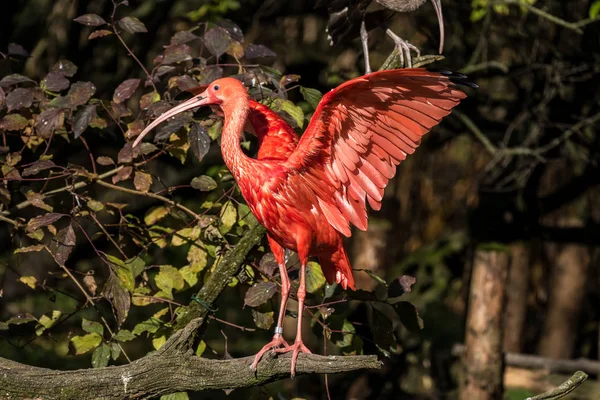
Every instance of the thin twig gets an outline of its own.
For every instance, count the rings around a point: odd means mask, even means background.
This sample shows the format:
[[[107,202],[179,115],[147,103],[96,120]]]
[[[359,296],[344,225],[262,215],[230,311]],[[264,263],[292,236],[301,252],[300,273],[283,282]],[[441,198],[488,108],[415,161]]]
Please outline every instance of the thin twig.
[[[588,375],[581,371],[578,371],[566,381],[556,388],[542,394],[535,396],[527,398],[526,400],[556,400],[566,396],[573,391],[583,383],[588,377]]]
[[[179,209],[183,211],[195,219],[195,220],[200,221],[201,217],[197,214],[188,208],[165,197],[156,194],[151,192],[144,192],[132,189],[125,188],[117,185],[112,184],[102,180],[99,180],[95,182],[100,185],[111,189],[120,191],[126,193],[140,196],[152,198],[163,202]]]

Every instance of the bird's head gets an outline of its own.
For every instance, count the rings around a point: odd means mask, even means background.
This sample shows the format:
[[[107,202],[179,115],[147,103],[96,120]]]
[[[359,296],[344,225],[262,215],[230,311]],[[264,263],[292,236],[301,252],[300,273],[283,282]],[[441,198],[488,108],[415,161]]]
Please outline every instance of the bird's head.
[[[198,94],[186,101],[168,110],[146,127],[140,134],[133,143],[133,147],[136,147],[142,140],[145,135],[162,122],[169,119],[182,112],[202,106],[209,105],[215,105],[224,107],[229,103],[241,98],[247,98],[247,93],[243,84],[239,80],[228,77],[219,79],[214,81]]]

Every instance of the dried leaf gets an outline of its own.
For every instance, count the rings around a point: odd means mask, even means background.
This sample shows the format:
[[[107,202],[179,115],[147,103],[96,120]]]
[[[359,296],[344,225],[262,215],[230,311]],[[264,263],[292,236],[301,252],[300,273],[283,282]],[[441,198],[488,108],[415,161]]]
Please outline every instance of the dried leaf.
[[[29,191],[25,193],[25,195],[28,201],[34,206],[47,211],[50,212],[54,209],[51,206],[44,202],[44,195],[29,190]]]
[[[46,247],[42,244],[37,244],[39,245],[33,245],[19,248],[14,250],[14,254],[32,252],[34,251],[37,252],[42,250]]]
[[[38,161],[34,163],[28,167],[23,170],[22,175],[23,177],[32,176],[37,174],[42,171],[55,167],[56,165],[53,161],[49,160],[41,160],[43,161]]]
[[[32,105],[34,98],[34,91],[29,88],[17,88],[12,91],[6,96],[6,105],[9,112],[19,109],[24,108],[28,108]]]
[[[228,19],[222,19],[214,23],[218,26],[226,30],[230,37],[234,40],[240,43],[244,41],[244,37],[243,32],[239,26],[232,21]]]
[[[277,291],[277,285],[272,282],[258,282],[248,289],[245,296],[244,304],[251,307],[256,307],[261,305],[268,301]]]
[[[389,286],[388,293],[388,297],[392,298],[393,297],[397,297],[401,296],[405,293],[411,292],[413,283],[416,283],[416,279],[413,277],[404,275],[392,281],[392,282]]]
[[[53,92],[58,92],[66,89],[70,86],[70,82],[62,73],[56,72],[51,72],[41,81],[41,88]]]
[[[198,36],[189,31],[179,31],[172,37],[170,42],[172,45],[176,45],[185,44],[200,38]]]
[[[61,266],[65,264],[72,250],[76,243],[76,238],[74,230],[70,223],[66,228],[64,228],[57,233],[50,246],[50,251],[53,255],[57,263]]]
[[[99,165],[106,166],[108,166],[115,165],[115,163],[110,157],[104,156],[99,156],[96,161]]]
[[[136,189],[142,192],[147,193],[150,189],[150,187],[152,183],[152,176],[149,174],[140,171],[136,171],[134,177],[134,185]]]
[[[11,131],[19,131],[23,129],[28,126],[28,119],[24,117],[20,114],[15,113],[13,114],[9,114],[4,116],[4,117],[0,122],[0,129]]]
[[[88,36],[88,40],[90,40],[102,37],[109,35],[110,35],[114,32],[108,30],[102,29],[94,31]]]
[[[174,64],[193,59],[192,58],[192,50],[190,46],[186,44],[179,44],[177,45],[171,45],[166,48],[164,55],[163,64]]]
[[[199,82],[192,77],[188,75],[183,75],[176,78],[176,84],[179,89],[183,91],[187,91],[187,90],[195,88],[199,86]]]
[[[96,88],[91,82],[75,82],[71,87],[67,95],[72,108],[86,104],[93,95],[95,94]]]
[[[149,108],[151,104],[155,103],[161,100],[161,96],[158,93],[153,91],[154,92],[147,93],[142,96],[140,100],[140,109],[145,110]]]
[[[143,33],[147,32],[147,29],[143,23],[137,18],[128,16],[118,21],[119,26],[126,31],[133,34],[138,33]]]
[[[66,216],[65,214],[55,213],[49,213],[33,218],[28,222],[26,229],[29,232],[33,232],[37,230],[42,227],[52,224],[57,221],[61,218]]]
[[[267,275],[268,276],[273,276],[274,272],[278,269],[278,265],[277,261],[276,261],[273,253],[268,253],[264,255],[263,256],[260,261],[259,266],[260,271]]]
[[[76,114],[74,118],[72,128],[74,133],[74,137],[77,138],[82,134],[89,125],[92,120],[96,115],[96,104],[91,104],[79,110]]]
[[[208,152],[210,148],[210,144],[211,140],[206,129],[199,124],[194,124],[191,128],[188,137],[189,144],[192,151],[200,162]]]
[[[63,127],[64,121],[64,109],[60,108],[51,108],[42,112],[39,117],[36,125],[36,129],[37,135],[45,139],[47,139],[52,135],[55,130]]]
[[[20,74],[9,74],[1,79],[0,82],[0,87],[6,88],[11,86],[14,85],[22,83],[35,83],[33,80],[27,77]]]
[[[206,48],[214,55],[218,58],[225,53],[229,45],[231,38],[226,30],[218,27],[210,29],[206,32],[203,38]]]
[[[74,19],[74,21],[84,25],[91,26],[99,26],[104,25],[107,23],[106,22],[103,18],[96,14],[84,14]]]
[[[174,133],[186,125],[191,121],[191,117],[185,113],[179,114],[164,123],[157,129],[156,128],[156,133],[154,138],[154,142],[159,142],[168,138]]]
[[[267,47],[263,45],[259,44],[258,45],[254,44],[249,44],[245,50],[245,58],[248,59],[261,58],[272,57],[276,57],[276,53],[275,53]]]
[[[119,279],[115,274],[111,272],[109,278],[106,283],[103,290],[102,295],[104,297],[111,303],[118,326],[120,326],[126,319],[131,305],[130,294],[120,283]]]
[[[113,102],[117,104],[121,103],[126,100],[130,98],[140,85],[141,81],[140,79],[128,79],[121,83],[115,90],[113,96]]]
[[[55,73],[59,73],[65,76],[70,77],[74,76],[78,69],[76,65],[70,61],[68,60],[61,60],[56,63],[52,66],[51,72]]]
[[[191,182],[191,186],[195,189],[202,191],[211,191],[217,188],[217,184],[214,180],[214,179],[208,176],[204,175],[201,176],[197,177],[195,177]]]
[[[92,296],[95,296],[97,289],[97,284],[95,279],[93,275],[89,274],[84,277],[83,281],[86,287]]]
[[[24,57],[28,57],[30,56],[28,52],[21,45],[14,43],[9,43],[7,53],[10,55],[15,55]]]

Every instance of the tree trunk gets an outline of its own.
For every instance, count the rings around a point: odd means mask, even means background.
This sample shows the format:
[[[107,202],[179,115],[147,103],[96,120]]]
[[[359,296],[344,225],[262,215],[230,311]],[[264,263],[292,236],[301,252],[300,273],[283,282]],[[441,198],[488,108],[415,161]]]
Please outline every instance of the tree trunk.
[[[510,247],[511,260],[509,268],[506,295],[507,299],[503,325],[507,328],[504,330],[503,347],[504,351],[517,353],[521,352],[523,345],[523,335],[527,309],[527,298],[529,283],[530,268],[529,247],[528,243],[513,243]]]
[[[588,279],[588,271],[590,263],[590,252],[586,246],[578,244],[548,244],[546,247],[551,265],[552,274],[550,284],[548,309],[539,348],[540,355],[550,358],[567,359],[572,357],[577,337],[579,321],[582,310]]]
[[[469,307],[466,325],[466,351],[463,358],[464,368],[464,375],[461,381],[460,400],[493,400],[502,398],[503,387],[502,382],[503,370],[502,339],[503,325],[502,321],[509,256],[508,252],[494,249],[479,249],[475,252],[471,285]]]

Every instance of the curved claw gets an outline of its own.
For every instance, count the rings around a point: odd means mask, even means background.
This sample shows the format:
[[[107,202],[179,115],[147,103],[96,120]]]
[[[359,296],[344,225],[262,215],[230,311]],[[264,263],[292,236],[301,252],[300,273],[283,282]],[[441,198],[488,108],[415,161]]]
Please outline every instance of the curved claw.
[[[291,377],[294,378],[295,374],[295,370],[298,356],[300,352],[308,354],[313,354],[304,344],[301,340],[297,340],[294,344],[285,348],[281,349],[276,349],[275,352],[278,353],[286,353],[292,351],[291,373]]]
[[[420,57],[420,50],[415,46],[411,44],[407,41],[401,38],[388,28],[386,32],[388,36],[390,36],[395,43],[398,50],[399,55],[400,59],[402,65],[404,65],[404,56],[406,55],[407,64],[408,68],[412,68],[412,58],[410,52],[411,50],[415,51],[418,57]]]
[[[277,333],[273,337],[272,341],[266,344],[256,355],[254,361],[250,367],[251,371],[256,371],[258,363],[259,363],[263,355],[267,352],[274,349],[277,353],[278,350],[285,350],[291,347],[283,338],[281,334]]]

